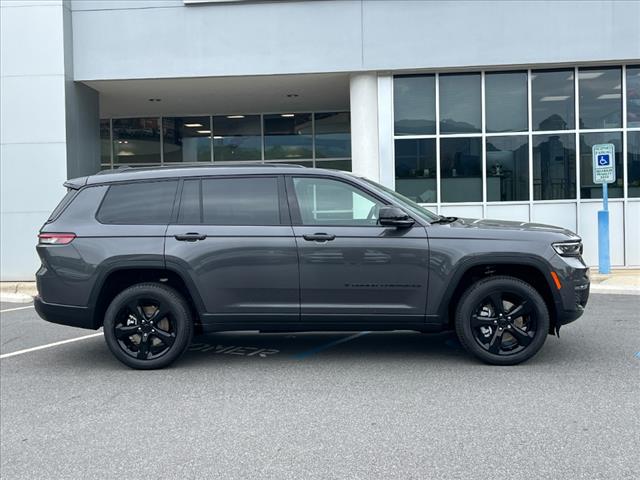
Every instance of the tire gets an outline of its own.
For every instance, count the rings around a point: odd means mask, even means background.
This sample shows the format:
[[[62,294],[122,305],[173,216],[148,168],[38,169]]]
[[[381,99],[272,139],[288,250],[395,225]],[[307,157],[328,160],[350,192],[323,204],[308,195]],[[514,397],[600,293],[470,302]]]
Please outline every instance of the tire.
[[[455,329],[460,342],[467,351],[486,363],[496,365],[515,365],[526,361],[538,352],[544,343],[548,334],[550,321],[548,309],[541,295],[531,285],[517,278],[506,276],[495,276],[478,281],[465,291],[456,310],[455,319]]]
[[[168,366],[183,354],[191,342],[194,326],[189,307],[183,297],[174,289],[158,283],[143,283],[134,285],[124,290],[115,297],[107,309],[104,320],[104,336],[108,347],[116,358],[129,367],[136,369],[158,369]]]

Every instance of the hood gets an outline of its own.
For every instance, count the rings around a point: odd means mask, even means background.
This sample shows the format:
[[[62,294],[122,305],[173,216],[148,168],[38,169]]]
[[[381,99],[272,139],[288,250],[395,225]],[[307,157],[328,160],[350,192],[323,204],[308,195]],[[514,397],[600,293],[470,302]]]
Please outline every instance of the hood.
[[[568,239],[580,239],[580,237],[571,231],[562,227],[536,223],[488,219],[478,219],[460,218],[450,224],[452,228],[464,228],[485,230],[502,231],[506,233],[508,231],[516,232],[517,231],[553,234],[569,237]]]

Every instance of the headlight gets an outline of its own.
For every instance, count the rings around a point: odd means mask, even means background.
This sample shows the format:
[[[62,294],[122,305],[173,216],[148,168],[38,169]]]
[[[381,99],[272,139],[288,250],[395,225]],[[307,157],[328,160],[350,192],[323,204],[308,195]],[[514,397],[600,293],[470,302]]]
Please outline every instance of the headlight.
[[[565,242],[553,243],[552,245],[554,249],[559,255],[564,256],[580,256],[583,251],[583,246],[581,241],[573,241],[571,242]]]

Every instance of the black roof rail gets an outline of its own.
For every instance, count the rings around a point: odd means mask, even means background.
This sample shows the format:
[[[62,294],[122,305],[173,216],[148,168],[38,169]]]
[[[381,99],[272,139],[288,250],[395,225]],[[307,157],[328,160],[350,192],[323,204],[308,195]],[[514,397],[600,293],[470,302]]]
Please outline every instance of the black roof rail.
[[[296,164],[276,163],[263,163],[241,162],[223,162],[225,163],[211,164],[184,164],[178,165],[146,166],[135,167],[133,166],[124,166],[106,170],[102,170],[96,173],[96,175],[120,173],[123,172],[156,170],[169,169],[209,168],[249,167],[253,168],[257,167],[276,168],[282,167],[301,168],[306,168],[305,166]]]

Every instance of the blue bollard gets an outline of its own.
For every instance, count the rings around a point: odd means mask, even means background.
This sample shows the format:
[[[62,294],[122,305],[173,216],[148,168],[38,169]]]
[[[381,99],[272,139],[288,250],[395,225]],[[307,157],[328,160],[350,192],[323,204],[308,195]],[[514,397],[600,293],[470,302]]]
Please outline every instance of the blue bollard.
[[[598,243],[599,265],[599,273],[604,274],[610,274],[610,262],[609,239],[609,210],[602,210],[598,212]]]

